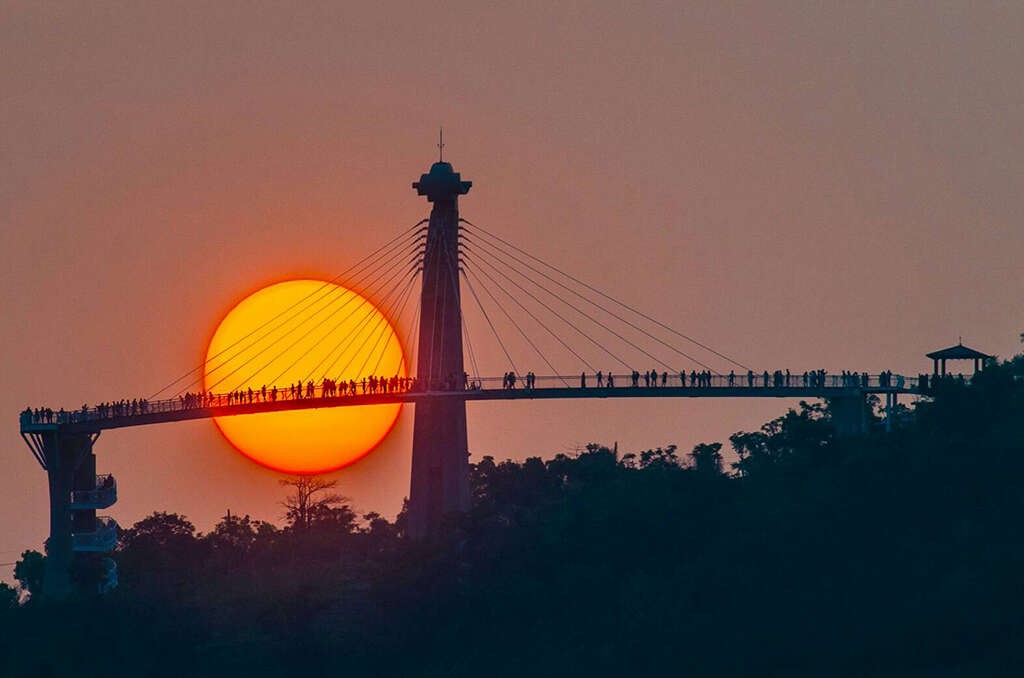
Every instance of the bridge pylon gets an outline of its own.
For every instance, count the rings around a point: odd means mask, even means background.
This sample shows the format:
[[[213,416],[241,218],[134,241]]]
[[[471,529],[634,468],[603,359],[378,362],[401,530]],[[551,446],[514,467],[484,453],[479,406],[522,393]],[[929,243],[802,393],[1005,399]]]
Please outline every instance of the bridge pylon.
[[[467,194],[472,184],[463,180],[448,162],[438,161],[412,186],[433,205],[430,216],[423,262],[421,299],[416,372],[419,387],[428,391],[462,389],[464,378],[460,278],[458,196]],[[470,504],[468,450],[465,400],[460,398],[427,398],[415,404],[411,484],[409,497],[408,532],[413,538],[425,538],[437,533],[447,515],[467,512]]]
[[[112,476],[97,476],[93,446],[100,432],[70,432],[62,430],[59,424],[41,424],[22,428],[22,435],[47,473],[49,493],[50,531],[45,545],[46,557],[43,584],[43,597],[53,600],[65,598],[76,591],[93,592],[109,587],[115,579],[112,560],[102,564],[98,555],[111,551],[116,545],[118,527],[112,519],[97,516],[97,509],[105,508],[116,502],[116,487]],[[107,583],[99,572],[105,568]]]

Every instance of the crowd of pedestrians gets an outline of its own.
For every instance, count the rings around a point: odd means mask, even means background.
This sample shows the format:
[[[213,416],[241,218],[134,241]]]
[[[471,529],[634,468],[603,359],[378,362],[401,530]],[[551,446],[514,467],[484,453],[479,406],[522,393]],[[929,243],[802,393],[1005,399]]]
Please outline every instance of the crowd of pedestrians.
[[[102,419],[143,414],[150,412],[150,405],[147,399],[136,399],[130,400],[124,399],[118,401],[104,402],[90,408],[86,403],[80,409],[74,410],[43,408],[27,408],[20,413],[21,423],[40,424],[67,424]]]
[[[837,374],[830,374],[825,370],[806,371],[798,375],[788,370],[776,370],[770,373],[766,370],[760,373],[750,370],[738,376],[734,370],[726,374],[715,374],[708,370],[698,372],[694,370],[687,374],[684,370],[676,374],[653,369],[645,372],[633,370],[629,376],[629,386],[649,388],[673,386],[700,388],[745,386],[763,388],[812,387],[817,388],[866,388],[874,386],[902,388],[905,381],[903,377],[887,371],[881,373],[873,385],[867,372],[843,371]],[[581,388],[587,388],[590,383],[603,388],[615,387],[615,375],[599,371],[592,376],[581,372],[579,384]]]
[[[515,390],[519,378],[514,371],[509,371],[504,374],[502,382],[502,386],[503,390]],[[536,375],[531,370],[521,377],[524,388],[530,390],[534,389],[536,384]]]
[[[224,393],[214,393],[210,391],[185,392],[172,399],[151,403],[146,399],[121,400],[114,402],[104,402],[92,407],[84,405],[78,410],[54,410],[50,408],[27,408],[20,413],[20,419],[23,424],[70,424],[148,414],[156,412],[178,411],[286,400],[297,400],[321,397],[326,398],[364,394],[383,394],[413,391],[417,389],[417,380],[413,377],[388,377],[372,375],[358,381],[324,379],[318,384],[311,381],[293,383],[286,387],[268,386],[264,385],[257,389],[249,387]],[[442,384],[447,391],[457,389],[455,380],[449,379]]]

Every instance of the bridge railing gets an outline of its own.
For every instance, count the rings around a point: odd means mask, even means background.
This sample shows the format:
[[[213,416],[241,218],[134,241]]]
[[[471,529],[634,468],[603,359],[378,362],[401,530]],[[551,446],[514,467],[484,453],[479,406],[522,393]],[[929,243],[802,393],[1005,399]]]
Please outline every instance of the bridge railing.
[[[521,389],[527,386],[526,374],[517,374],[511,383],[507,377],[469,377],[465,380],[450,380],[427,387],[412,378],[370,379],[343,383],[263,388],[226,393],[189,393],[162,400],[133,399],[101,404],[70,411],[28,410],[21,413],[22,426],[44,424],[76,424],[113,419],[227,406],[402,392]],[[573,375],[537,375],[531,379],[532,388],[628,388],[749,389],[884,389],[917,390],[921,385],[918,378],[886,373],[878,374],[787,373],[783,371],[754,373],[706,374],[662,371],[657,373],[589,373]]]
[[[87,508],[100,509],[107,508],[116,502],[117,494],[116,480],[112,474],[101,474],[95,476],[95,481],[92,489],[85,489],[73,490],[71,494],[71,509]]]
[[[653,375],[640,373],[635,376],[631,373],[585,373],[573,376],[559,375],[536,375],[533,380],[533,388],[659,388],[663,387],[682,388],[769,388],[878,389],[883,388],[918,389],[919,378],[893,374],[842,374],[788,373],[784,372],[766,373],[719,374],[673,373],[662,371]],[[509,382],[503,377],[471,378],[471,384],[484,390],[509,388]],[[524,375],[516,375],[511,387],[518,389],[526,388],[527,382]]]
[[[109,516],[96,516],[95,530],[91,532],[77,532],[72,534],[72,549],[77,552],[110,552],[116,547],[119,529],[117,522]]]

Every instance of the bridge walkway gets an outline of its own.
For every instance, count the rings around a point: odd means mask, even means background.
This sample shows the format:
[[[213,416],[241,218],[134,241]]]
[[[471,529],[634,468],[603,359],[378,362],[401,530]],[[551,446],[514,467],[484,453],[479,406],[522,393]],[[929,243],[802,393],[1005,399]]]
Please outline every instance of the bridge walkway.
[[[594,374],[570,376],[560,375],[535,376],[532,387],[526,389],[521,378],[511,388],[503,377],[470,379],[468,388],[425,390],[416,386],[414,380],[402,380],[408,387],[364,392],[362,382],[356,385],[355,394],[345,388],[345,395],[316,384],[310,396],[304,388],[299,395],[287,388],[269,392],[248,391],[226,394],[188,394],[177,398],[155,401],[134,400],[70,411],[28,410],[21,413],[20,421],[22,433],[49,431],[79,433],[188,420],[294,410],[420,402],[428,399],[451,398],[469,401],[635,398],[835,398],[868,393],[921,395],[917,379],[893,375],[875,375],[847,377],[831,375],[805,381],[801,375],[793,375],[787,380],[763,375],[708,375],[694,386],[688,374],[684,383],[679,374],[658,377],[655,385],[647,385],[642,377],[633,385],[631,374],[602,375],[600,387]]]

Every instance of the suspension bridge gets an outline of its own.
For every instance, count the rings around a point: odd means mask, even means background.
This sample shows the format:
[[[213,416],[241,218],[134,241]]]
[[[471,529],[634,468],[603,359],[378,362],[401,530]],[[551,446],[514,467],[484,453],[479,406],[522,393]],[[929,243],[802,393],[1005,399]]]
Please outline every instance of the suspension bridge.
[[[117,523],[96,513],[116,502],[116,483],[110,475],[97,475],[94,446],[101,431],[198,419],[292,410],[406,403],[414,405],[413,457],[409,501],[409,534],[421,538],[437,533],[446,515],[469,509],[466,402],[475,401],[618,398],[827,398],[840,435],[865,430],[867,395],[883,395],[889,412],[900,395],[926,392],[927,383],[890,373],[757,370],[532,254],[493,231],[460,218],[457,200],[472,187],[442,158],[412,186],[433,205],[429,218],[409,227],[330,281],[147,398],[120,399],[68,409],[30,408],[20,414],[21,434],[49,478],[50,535],[47,541],[46,596],[60,598],[71,592],[74,563],[114,549]],[[405,337],[413,373],[384,361],[391,324]],[[504,375],[484,374],[478,362],[481,352],[472,340],[486,341],[504,365]],[[325,356],[313,368],[296,371],[297,351],[318,348]],[[381,310],[378,318],[344,326],[368,299]],[[484,325],[481,335],[469,331],[468,309]],[[335,294],[337,281],[360,294],[347,296]],[[523,369],[530,364],[542,367],[542,375]]]

